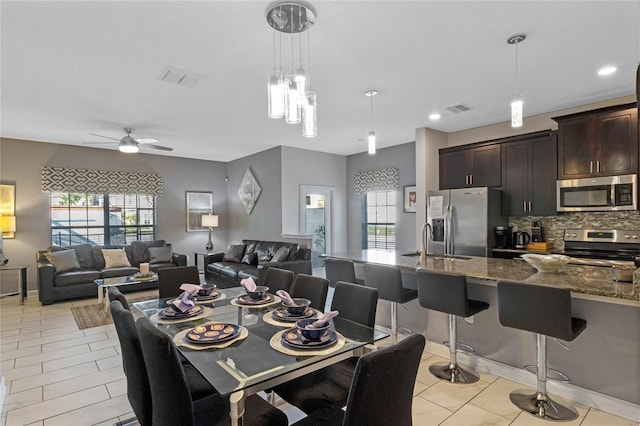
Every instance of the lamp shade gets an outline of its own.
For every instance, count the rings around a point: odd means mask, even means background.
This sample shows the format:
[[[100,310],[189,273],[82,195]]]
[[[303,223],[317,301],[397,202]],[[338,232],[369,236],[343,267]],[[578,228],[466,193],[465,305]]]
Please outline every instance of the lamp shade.
[[[16,231],[16,220],[15,216],[0,216],[0,232],[7,233]]]
[[[218,215],[214,215],[208,214],[202,216],[201,224],[203,227],[207,227],[211,228],[212,227],[218,227]]]

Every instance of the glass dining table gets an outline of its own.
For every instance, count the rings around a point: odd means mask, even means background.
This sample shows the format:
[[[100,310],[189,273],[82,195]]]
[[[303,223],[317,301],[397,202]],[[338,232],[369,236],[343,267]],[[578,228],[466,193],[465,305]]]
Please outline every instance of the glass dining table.
[[[165,321],[154,321],[155,325],[177,341],[176,335],[184,335],[186,331],[203,324],[213,322],[233,324],[244,327],[248,332],[246,338],[240,339],[226,347],[194,350],[176,341],[178,350],[192,365],[221,395],[230,397],[231,407],[231,425],[242,425],[242,416],[246,397],[354,356],[359,356],[376,348],[372,344],[389,336],[389,334],[348,320],[338,316],[333,319],[331,328],[345,339],[340,339],[340,343],[325,351],[313,351],[313,355],[304,354],[304,349],[297,351],[281,351],[274,348],[274,335],[288,328],[267,320],[267,316],[282,305],[275,303],[265,306],[242,306],[237,302],[237,298],[246,294],[243,287],[219,289],[221,296],[210,305],[203,305],[214,308],[206,311],[207,315],[194,320],[172,323]],[[158,312],[167,307],[167,298],[132,303],[134,307],[152,321],[157,317]],[[293,323],[288,327],[295,327]]]

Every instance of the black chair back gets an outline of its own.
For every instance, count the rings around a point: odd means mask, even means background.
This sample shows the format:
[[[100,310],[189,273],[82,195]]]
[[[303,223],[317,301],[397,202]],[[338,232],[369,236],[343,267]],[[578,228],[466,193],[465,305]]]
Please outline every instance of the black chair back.
[[[159,298],[175,297],[181,294],[182,292],[179,287],[184,283],[196,284],[200,285],[200,280],[198,268],[195,266],[181,266],[183,267],[167,268],[163,268],[158,271],[158,276]]]
[[[275,294],[279,290],[283,290],[289,292],[291,291],[291,286],[294,279],[294,272],[290,270],[282,269],[273,267],[269,267],[266,272],[264,280],[264,285],[268,286],[270,290],[268,291],[272,294]]]
[[[586,321],[572,317],[570,292],[568,289],[506,280],[502,280],[497,283],[498,301],[498,310],[500,323],[504,326],[528,331],[558,338],[567,341],[571,341],[586,328]]]
[[[354,265],[352,261],[340,259],[328,258],[324,259],[325,266],[326,278],[328,279],[331,287],[335,287],[338,281],[341,281],[351,283],[356,283],[355,272]]]
[[[412,407],[413,393],[417,372],[425,344],[425,338],[420,334],[412,334],[396,344],[367,353],[360,358],[357,364],[347,403],[343,426],[393,425],[398,426],[412,426]]]
[[[109,287],[108,292],[108,300],[110,301],[119,300],[123,308],[130,311],[130,307],[126,298],[120,291],[117,287]]]
[[[138,334],[133,316],[131,312],[123,307],[120,301],[115,300],[110,303],[110,309],[121,347],[123,363],[123,367],[127,380],[127,393],[128,399],[139,423],[143,426],[152,426],[152,400],[150,388],[150,384]]]
[[[340,312],[340,317],[359,323],[372,328],[375,326],[375,320],[378,298],[378,291],[377,289],[346,282],[338,281],[335,286],[334,294],[331,305],[331,310],[336,310]]]
[[[370,287],[377,288],[379,293],[379,298],[385,300],[396,302],[402,302],[403,298],[402,283],[402,278],[400,269],[396,267],[386,266],[371,264],[364,264],[365,282],[365,286]]]
[[[420,268],[417,272],[417,284],[419,303],[424,308],[442,312],[466,318],[477,313],[479,308],[485,309],[489,307],[485,302],[469,301],[467,293],[467,284],[466,275],[460,273],[433,271]]]
[[[311,307],[312,307],[324,312],[329,285],[329,281],[326,279],[305,274],[298,274],[296,276],[290,292],[292,297],[296,297],[309,299],[311,302]]]

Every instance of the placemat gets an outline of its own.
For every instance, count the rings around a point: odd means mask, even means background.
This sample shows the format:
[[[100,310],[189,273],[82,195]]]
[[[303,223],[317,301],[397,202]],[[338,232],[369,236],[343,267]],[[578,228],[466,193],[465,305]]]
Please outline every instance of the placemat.
[[[270,346],[277,351],[288,355],[297,356],[302,356],[325,355],[329,354],[340,349],[345,345],[346,341],[345,337],[340,334],[341,333],[336,332],[338,338],[336,343],[329,347],[323,349],[305,350],[298,350],[284,346],[281,341],[283,333],[288,330],[281,330],[274,335],[270,340]]]
[[[263,315],[263,319],[265,323],[279,327],[283,327],[290,328],[295,325],[295,322],[290,322],[278,321],[274,319],[272,315],[274,311],[269,311]],[[318,315],[322,315],[322,312],[321,312],[314,308],[310,308],[313,309],[317,316]]]
[[[276,295],[272,295],[274,299],[274,300],[268,303],[257,305],[249,305],[241,304],[237,302],[237,297],[232,299],[231,298],[230,304],[237,307],[255,309],[267,307],[272,305],[281,303],[281,299],[280,297]]]
[[[161,324],[174,324],[184,322],[193,321],[205,318],[213,313],[213,309],[205,306],[202,313],[198,315],[191,317],[180,319],[163,319],[159,317],[157,313],[153,314],[150,318],[150,320],[156,323]]]
[[[206,345],[194,344],[189,343],[185,341],[185,335],[192,329],[185,329],[178,333],[173,337],[173,341],[176,346],[180,346],[195,350],[202,350],[216,348],[224,348],[229,346],[241,340],[243,340],[249,335],[248,331],[245,327],[241,327],[241,331],[237,338],[223,342],[215,344]],[[211,323],[207,323],[202,325],[212,324]]]

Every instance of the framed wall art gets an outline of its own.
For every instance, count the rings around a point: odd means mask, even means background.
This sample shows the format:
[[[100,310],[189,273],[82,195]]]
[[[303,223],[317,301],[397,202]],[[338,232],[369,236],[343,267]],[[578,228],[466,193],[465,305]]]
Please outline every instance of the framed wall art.
[[[9,225],[9,222],[13,223],[13,228],[15,228],[15,184],[0,184],[0,216],[4,216],[8,223],[6,223],[0,219],[0,226],[4,231],[5,225]],[[15,234],[13,230],[6,231],[2,233],[3,238],[14,238]],[[7,227],[11,230],[11,225]]]
[[[417,186],[404,186],[403,189],[404,189],[403,206],[403,211],[409,213],[416,213],[417,199]]]
[[[213,209],[213,192],[208,192],[186,191],[186,224],[187,232],[191,232],[208,231],[210,228],[202,226],[202,215],[207,215],[212,213]]]

